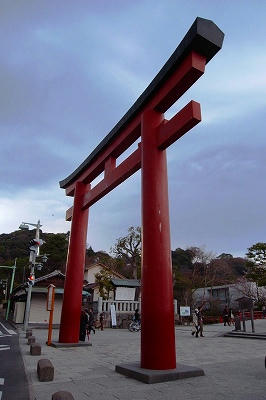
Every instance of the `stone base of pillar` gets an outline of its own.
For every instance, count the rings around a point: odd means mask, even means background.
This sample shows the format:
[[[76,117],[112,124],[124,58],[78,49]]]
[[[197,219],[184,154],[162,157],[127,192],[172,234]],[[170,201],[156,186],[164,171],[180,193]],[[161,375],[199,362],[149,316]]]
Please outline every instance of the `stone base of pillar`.
[[[50,346],[57,348],[78,347],[83,347],[92,346],[92,344],[88,342],[69,343],[62,343],[54,341],[52,342],[51,342]]]
[[[175,369],[165,370],[154,370],[141,368],[139,363],[134,363],[130,364],[126,364],[116,365],[115,371],[128,377],[130,377],[148,384],[171,381],[175,380],[201,376],[205,375],[203,370],[199,368],[180,364],[179,363]]]

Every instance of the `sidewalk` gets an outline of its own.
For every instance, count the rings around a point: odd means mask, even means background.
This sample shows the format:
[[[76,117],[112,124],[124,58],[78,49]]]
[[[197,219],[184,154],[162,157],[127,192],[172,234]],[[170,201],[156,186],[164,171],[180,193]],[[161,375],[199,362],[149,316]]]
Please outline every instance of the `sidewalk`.
[[[115,372],[115,365],[123,363],[138,361],[140,357],[140,333],[132,333],[127,330],[113,329],[107,329],[103,331],[96,331],[96,335],[91,335],[92,346],[75,348],[57,348],[49,347],[45,344],[47,339],[47,330],[39,329],[32,330],[36,341],[42,345],[42,356],[31,356],[24,331],[20,330],[20,344],[32,396],[31,400],[50,400],[53,393],[63,389],[71,392],[76,400],[105,400],[109,399],[124,400],[173,400],[177,399],[188,400],[216,400],[229,399],[240,400],[265,400],[266,374],[264,363],[266,352],[266,341],[262,340],[227,338],[220,336],[233,328],[217,324],[204,327],[204,338],[196,338],[192,336],[190,327],[182,326],[176,328],[176,338],[177,360],[183,364],[200,367],[205,371],[205,376],[149,385],[123,376]],[[53,382],[39,382],[36,371],[39,358],[46,358],[50,359],[55,369],[55,377]],[[257,332],[266,332],[266,320],[255,320],[255,328]],[[58,340],[58,330],[53,331],[53,340]],[[250,330],[250,320],[247,324],[247,331]]]

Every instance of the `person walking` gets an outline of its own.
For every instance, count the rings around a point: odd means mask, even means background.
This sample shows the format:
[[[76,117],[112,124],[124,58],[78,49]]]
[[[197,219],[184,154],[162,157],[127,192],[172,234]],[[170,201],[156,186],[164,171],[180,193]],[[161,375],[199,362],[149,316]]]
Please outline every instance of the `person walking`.
[[[88,323],[88,316],[84,309],[83,311],[82,309],[80,317],[80,329],[79,340],[84,342],[86,337],[86,331]]]
[[[194,336],[195,333],[197,338],[198,337],[199,331],[198,319],[197,314],[199,310],[196,307],[195,309],[192,313],[192,330],[191,334]]]
[[[227,323],[228,327],[229,325],[229,313],[228,308],[226,305],[223,311],[223,315],[222,313],[224,325],[225,327]]]
[[[229,326],[234,325],[234,321],[232,309],[230,308],[229,307],[228,314],[228,320]]]
[[[95,335],[94,322],[94,317],[93,310],[94,309],[90,308],[88,313],[88,317],[87,334],[88,339],[89,341],[89,336],[92,330],[93,331]]]
[[[196,312],[198,323],[198,332],[197,334],[196,332],[196,337],[198,337],[198,333],[199,333],[201,337],[204,337],[203,332],[203,319],[202,312],[203,306],[202,304],[199,308],[197,314]]]
[[[100,318],[99,319],[101,332],[102,331],[104,330],[104,325],[103,327],[104,321],[104,313],[102,313],[104,312],[100,313]]]

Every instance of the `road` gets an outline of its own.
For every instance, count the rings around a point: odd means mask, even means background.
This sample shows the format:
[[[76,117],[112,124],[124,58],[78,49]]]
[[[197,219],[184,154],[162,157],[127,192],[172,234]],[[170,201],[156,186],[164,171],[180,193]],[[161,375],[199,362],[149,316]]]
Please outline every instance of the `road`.
[[[0,400],[29,400],[28,384],[19,345],[18,333],[2,318],[0,318]]]

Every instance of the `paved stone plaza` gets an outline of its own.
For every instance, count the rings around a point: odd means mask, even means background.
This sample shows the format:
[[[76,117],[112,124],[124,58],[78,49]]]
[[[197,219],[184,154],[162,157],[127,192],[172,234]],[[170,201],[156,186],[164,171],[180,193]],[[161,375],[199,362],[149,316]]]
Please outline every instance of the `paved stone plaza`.
[[[266,373],[264,362],[266,351],[266,340],[228,338],[220,336],[233,329],[219,324],[205,326],[204,338],[196,338],[192,336],[190,327],[176,327],[176,339],[177,359],[180,363],[203,368],[206,376],[163,383],[147,384],[123,376],[115,372],[115,364],[137,362],[140,356],[140,333],[132,333],[127,330],[106,329],[102,332],[97,330],[95,335],[91,335],[92,346],[75,348],[58,348],[48,347],[45,343],[47,339],[47,330],[39,329],[32,329],[37,341],[42,344],[42,356],[31,356],[24,332],[20,329],[20,344],[32,395],[31,400],[50,400],[53,393],[62,390],[70,391],[76,400],[105,400],[109,399],[126,400],[155,400],[159,399],[172,400],[176,399],[189,400],[219,400],[223,399],[246,400],[266,400]],[[55,367],[55,377],[53,382],[39,382],[37,376],[37,363],[40,358],[49,358]],[[266,332],[266,320],[255,320],[255,332]],[[54,330],[53,340],[58,340],[58,330]],[[247,330],[250,331],[250,321],[247,321]]]

